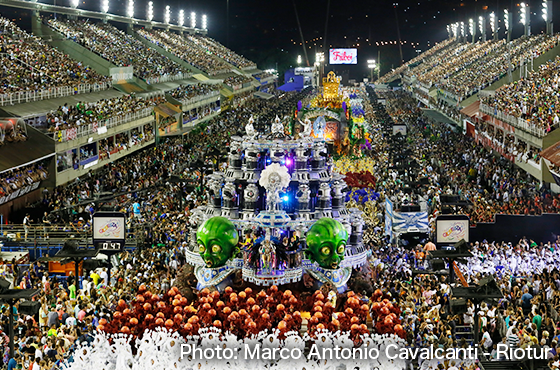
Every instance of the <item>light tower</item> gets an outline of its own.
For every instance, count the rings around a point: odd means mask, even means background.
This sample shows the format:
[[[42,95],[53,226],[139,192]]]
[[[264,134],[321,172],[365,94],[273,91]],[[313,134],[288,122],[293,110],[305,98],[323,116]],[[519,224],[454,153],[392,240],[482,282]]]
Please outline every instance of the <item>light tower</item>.
[[[170,7],[168,4],[165,8],[164,19],[165,24],[168,24],[169,26],[170,22],[171,14]]]
[[[368,65],[368,69],[369,68],[371,73],[371,77],[370,82],[373,82],[373,73],[377,66],[376,61],[373,59],[367,61]]]
[[[103,13],[108,13],[109,9],[109,0],[103,0],[102,3],[101,9]]]
[[[523,2],[519,5],[521,6],[520,15],[520,21],[524,26],[524,35],[528,37],[531,33],[530,26],[530,7],[525,3]]]
[[[179,10],[179,12],[178,25],[182,27],[184,24],[184,10],[183,9]]]
[[[79,4],[79,0],[71,0],[71,7],[75,9],[77,8]]]
[[[452,35],[451,29],[450,25],[447,25],[446,27],[449,39],[450,37],[451,39]]]
[[[191,12],[191,28],[196,28],[196,14],[195,12]]]
[[[486,18],[482,16],[479,16],[479,30],[480,28],[482,42],[486,42]]]
[[[512,17],[510,12],[508,9],[504,9],[504,22],[506,31],[507,39],[508,44],[511,40],[512,19]]]
[[[147,10],[147,18],[150,23],[153,19],[153,1],[149,1],[148,3]]]
[[[473,18],[469,19],[469,33],[472,39],[472,43],[474,44],[475,42],[476,30],[474,22]]]
[[[128,0],[127,12],[127,16],[130,18],[134,18],[134,0]]]
[[[542,16],[546,24],[546,34],[550,36],[553,35],[553,26],[552,1],[543,0],[542,7]]]
[[[497,40],[498,38],[498,34],[496,24],[496,20],[495,13],[493,12],[491,12],[489,17],[490,19],[490,27],[492,32],[493,38],[493,40]]]
[[[464,42],[466,37],[465,29],[465,25],[464,22],[461,22],[460,25],[460,30],[461,38],[462,40],[460,41]]]
[[[207,30],[207,17],[204,13],[202,16],[202,29]]]

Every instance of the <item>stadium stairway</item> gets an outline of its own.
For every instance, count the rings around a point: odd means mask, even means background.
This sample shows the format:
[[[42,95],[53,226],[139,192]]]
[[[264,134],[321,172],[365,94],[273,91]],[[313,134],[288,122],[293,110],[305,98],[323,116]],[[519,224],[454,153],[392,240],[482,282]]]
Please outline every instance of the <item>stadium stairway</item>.
[[[126,94],[135,93],[140,93],[145,91],[146,90],[139,86],[137,82],[133,81],[126,81],[124,82],[115,83],[114,82],[113,87],[122,92]]]
[[[206,77],[208,76],[202,71],[185,61],[171,53],[167,51],[163,48],[157,45],[142,37],[137,33],[129,27],[127,29],[127,33],[131,35],[148,47],[155,49],[159,53],[167,57],[183,67],[193,73],[193,75],[199,74]]]
[[[104,59],[100,56],[92,52],[84,47],[73,41],[65,38],[62,34],[54,30],[47,25],[40,22],[34,22],[32,28],[33,34],[44,39],[46,41],[52,46],[67,54],[72,58],[81,62],[84,64],[89,66],[102,75],[109,76],[110,68],[117,68],[117,66]]]
[[[60,33],[43,23],[37,22],[33,22],[33,33],[46,41],[52,46],[67,54],[72,58],[89,66],[99,73],[106,76],[110,76],[110,69],[119,67],[108,61],[79,44],[69,39],[67,39]],[[125,83],[115,84],[115,88],[125,93],[149,91],[153,89],[147,83],[138,77],[134,77],[133,79]]]

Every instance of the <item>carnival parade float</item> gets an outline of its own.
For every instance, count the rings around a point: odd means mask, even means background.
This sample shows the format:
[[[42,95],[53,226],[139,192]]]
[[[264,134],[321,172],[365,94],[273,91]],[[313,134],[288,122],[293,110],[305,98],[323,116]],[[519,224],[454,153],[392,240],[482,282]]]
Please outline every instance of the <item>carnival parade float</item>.
[[[300,282],[306,274],[313,278],[315,287],[328,283],[341,292],[345,290],[353,269],[366,264],[368,252],[362,242],[364,221],[360,209],[346,207],[346,196],[349,190],[343,176],[333,171],[332,159],[328,148],[330,140],[338,137],[341,126],[331,130],[325,123],[324,115],[316,114],[314,123],[304,114],[297,130],[290,128],[290,122],[282,122],[278,117],[271,123],[269,132],[256,132],[252,117],[245,127],[246,134],[242,137],[233,137],[229,147],[227,170],[209,175],[207,190],[208,204],[192,211],[191,224],[195,226],[187,261],[194,266],[199,288],[212,287],[222,290],[230,284],[233,273],[241,273],[243,281],[260,286],[280,285]],[[339,80],[330,75],[325,81],[325,89],[320,99],[332,108],[342,107],[342,97],[339,91]],[[327,107],[321,107],[321,111],[328,112]]]

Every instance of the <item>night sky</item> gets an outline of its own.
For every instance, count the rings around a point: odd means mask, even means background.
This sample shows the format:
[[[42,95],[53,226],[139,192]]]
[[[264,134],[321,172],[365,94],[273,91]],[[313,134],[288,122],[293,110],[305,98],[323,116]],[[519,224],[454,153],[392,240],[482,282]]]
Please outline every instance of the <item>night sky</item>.
[[[403,56],[405,60],[413,58],[418,50],[423,50],[447,37],[446,24],[463,20],[468,30],[468,18],[477,19],[481,15],[494,11],[500,21],[500,37],[504,36],[503,17],[503,8],[511,8],[513,13],[513,37],[520,37],[524,28],[519,22],[519,7],[517,2],[500,0],[489,1],[485,0],[445,1],[426,0],[416,1],[398,1],[395,13],[394,1],[365,1],[351,0],[339,1],[331,0],[327,39],[330,47],[358,47],[358,66],[349,68],[351,77],[359,79],[368,75],[367,59],[377,59],[378,49],[381,54],[381,74],[400,63],[397,29],[397,17],[401,35]],[[230,13],[229,47],[257,62],[260,68],[275,68],[277,63],[280,70],[297,65],[297,56],[301,55],[305,66],[305,59],[294,8],[294,2],[298,12],[309,60],[312,65],[323,42],[328,0],[288,0],[284,1],[256,0],[229,0]],[[191,0],[187,1],[171,0],[155,0],[154,5],[154,18],[162,22],[165,6],[170,4],[172,12],[172,23],[177,23],[178,9],[184,9],[186,17],[194,10],[198,15],[207,14],[209,35],[227,45],[227,0]],[[541,1],[529,1],[531,6],[533,34],[542,32],[545,26],[541,13]],[[127,0],[110,0],[110,13],[125,15]],[[145,19],[147,0],[135,0],[135,17]],[[99,0],[83,0],[79,7],[94,10],[101,5]],[[555,0],[556,9],[556,31],[560,31],[560,4]],[[395,41],[395,44],[376,46],[377,42]],[[70,0],[56,0],[58,4],[69,4]],[[38,1],[52,4],[55,0]],[[197,22],[200,27],[200,17]],[[186,25],[191,21],[185,20]]]

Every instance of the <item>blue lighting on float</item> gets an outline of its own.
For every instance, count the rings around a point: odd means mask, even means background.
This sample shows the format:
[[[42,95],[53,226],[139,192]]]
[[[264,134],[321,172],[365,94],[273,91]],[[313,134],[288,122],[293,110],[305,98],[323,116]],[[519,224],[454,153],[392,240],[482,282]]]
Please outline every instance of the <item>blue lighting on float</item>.
[[[282,198],[284,202],[288,202],[289,200],[289,196],[287,195],[283,196]]]

